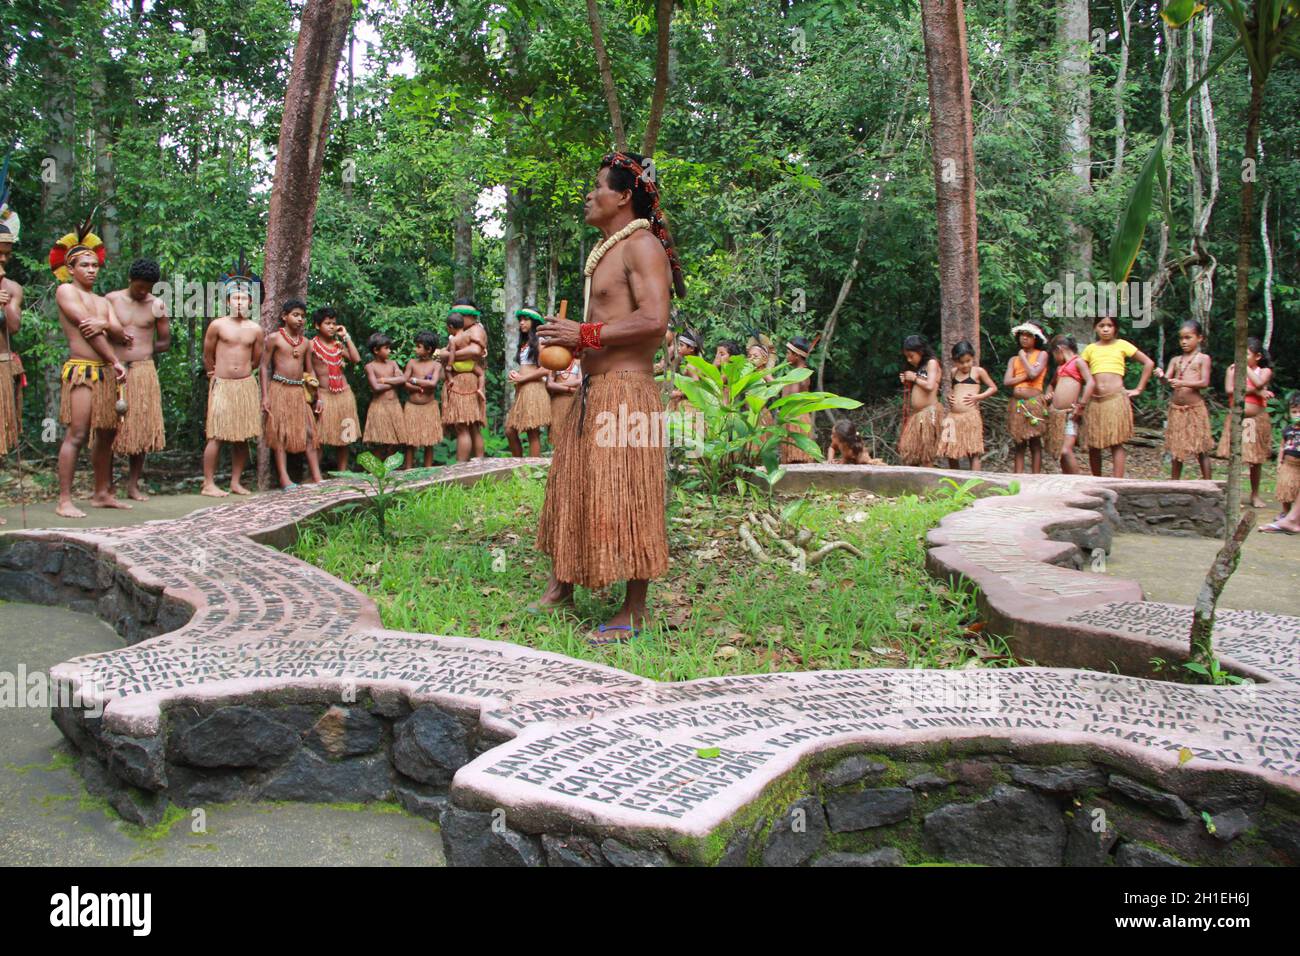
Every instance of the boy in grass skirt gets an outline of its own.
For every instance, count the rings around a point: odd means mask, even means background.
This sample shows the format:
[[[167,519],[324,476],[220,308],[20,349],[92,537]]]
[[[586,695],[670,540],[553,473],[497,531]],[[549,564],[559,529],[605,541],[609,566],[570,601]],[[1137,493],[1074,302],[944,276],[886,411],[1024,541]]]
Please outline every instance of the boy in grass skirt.
[[[360,419],[356,399],[344,372],[346,363],[360,364],[361,357],[347,330],[339,323],[336,310],[327,306],[315,310],[312,319],[317,332],[311,341],[311,368],[318,383],[317,398],[318,418],[316,424],[319,446],[336,448],[336,471],[348,471],[351,445],[361,437]]]
[[[267,339],[261,362],[262,411],[264,418],[263,438],[273,453],[281,488],[287,490],[297,486],[290,480],[287,470],[287,453],[306,453],[310,483],[321,482],[318,458],[319,439],[314,417],[323,409],[318,393],[320,383],[309,371],[312,350],[305,340],[306,304],[300,299],[288,299],[282,304],[280,328]]]

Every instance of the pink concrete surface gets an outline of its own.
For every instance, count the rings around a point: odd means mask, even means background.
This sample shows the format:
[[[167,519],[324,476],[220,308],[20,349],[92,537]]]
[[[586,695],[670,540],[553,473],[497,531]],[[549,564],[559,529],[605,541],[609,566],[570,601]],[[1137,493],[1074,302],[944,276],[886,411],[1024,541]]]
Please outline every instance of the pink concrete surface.
[[[923,747],[949,740],[1006,754],[1065,747],[1077,758],[1099,755],[1166,781],[1238,773],[1297,795],[1300,789],[1300,618],[1225,611],[1217,642],[1229,661],[1271,683],[1245,687],[1189,686],[1103,672],[1116,655],[1139,660],[1183,645],[1190,609],[1144,602],[1137,584],[1071,567],[1076,545],[1055,537],[1088,532],[1129,487],[1185,493],[1201,483],[1116,482],[1112,479],[1018,476],[1019,494],[988,497],[946,518],[929,534],[931,570],[973,581],[991,617],[1059,662],[1097,666],[1097,670],[1035,667],[1004,670],[819,672],[753,675],[660,684],[611,668],[503,642],[383,630],[372,601],[342,581],[251,539],[281,536],[297,522],[355,496],[336,482],[125,529],[25,532],[19,537],[76,543],[143,586],[194,607],[193,619],[177,630],[120,650],[76,658],[51,672],[105,705],[105,729],[138,737],[158,733],[161,709],[180,702],[292,701],[398,697],[478,717],[485,732],[504,741],[457,772],[452,792],[464,806],[505,807],[511,819],[673,835],[704,835],[806,759],[829,749]],[[881,489],[953,473],[931,470],[822,465],[791,468],[805,479]],[[490,460],[451,466],[427,482],[476,480],[540,461]]]

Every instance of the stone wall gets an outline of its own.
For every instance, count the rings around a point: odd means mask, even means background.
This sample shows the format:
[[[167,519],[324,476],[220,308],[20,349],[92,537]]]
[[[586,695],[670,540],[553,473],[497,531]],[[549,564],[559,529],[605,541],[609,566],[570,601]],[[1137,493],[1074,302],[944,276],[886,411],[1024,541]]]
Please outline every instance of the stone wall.
[[[1266,793],[1248,780],[1224,778],[1181,795],[1132,776],[1130,770],[1098,762],[1045,763],[998,753],[936,755],[915,750],[909,753],[842,753],[787,778],[720,831],[698,841],[638,839],[598,829],[548,829],[521,823],[509,809],[451,804],[440,816],[445,853],[451,865],[650,866],[694,865],[851,867],[932,864],[975,864],[995,866],[1095,866],[1300,865],[1300,816],[1293,796]]]

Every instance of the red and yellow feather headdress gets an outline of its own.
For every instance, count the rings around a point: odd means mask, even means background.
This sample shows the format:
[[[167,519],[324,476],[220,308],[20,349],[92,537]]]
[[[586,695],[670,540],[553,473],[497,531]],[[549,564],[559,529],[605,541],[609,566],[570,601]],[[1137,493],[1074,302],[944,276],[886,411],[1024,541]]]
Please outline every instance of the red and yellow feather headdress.
[[[75,232],[66,234],[55,243],[49,252],[49,265],[56,278],[63,282],[71,281],[72,277],[70,269],[76,259],[83,255],[95,255],[101,267],[106,262],[106,250],[101,239],[91,231],[92,218],[88,217]]]

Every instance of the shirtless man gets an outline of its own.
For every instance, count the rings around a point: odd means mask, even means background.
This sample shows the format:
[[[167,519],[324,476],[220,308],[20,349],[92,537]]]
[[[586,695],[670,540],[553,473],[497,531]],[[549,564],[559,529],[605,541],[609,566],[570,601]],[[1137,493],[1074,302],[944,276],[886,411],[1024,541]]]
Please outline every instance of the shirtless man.
[[[595,186],[585,200],[585,219],[605,236],[588,259],[584,323],[549,318],[538,332],[542,346],[559,345],[581,354],[583,379],[574,408],[561,422],[539,527],[537,547],[553,559],[548,586],[536,606],[538,610],[571,604],[574,584],[593,589],[627,579],[624,607],[587,639],[597,645],[634,638],[645,622],[649,580],[667,573],[668,555],[664,511],[664,453],[655,437],[640,441],[599,441],[612,415],[630,421],[638,414],[653,422],[661,413],[660,393],[653,377],[654,360],[668,327],[670,295],[684,295],[685,287],[659,207],[657,186],[645,173],[637,154],[615,153],[604,157]]]
[[[169,320],[164,302],[153,295],[152,290],[161,277],[157,263],[148,259],[139,259],[130,266],[127,288],[110,292],[106,298],[122,328],[133,336],[131,345],[119,344],[115,350],[119,360],[128,368],[124,393],[127,409],[114,444],[114,453],[130,456],[126,493],[132,500],[145,501],[149,499],[139,488],[146,453],[164,450],[165,439],[161,391],[153,357],[167,351],[171,346]]]
[[[313,405],[307,404],[303,377],[309,373],[312,351],[305,338],[306,303],[298,299],[289,299],[282,304],[280,328],[267,339],[261,358],[262,411],[265,418],[264,439],[273,452],[281,488],[287,490],[297,486],[288,478],[287,453],[305,453],[311,483],[319,483],[321,479],[318,457],[319,444]]]
[[[228,494],[247,495],[250,491],[242,485],[242,472],[248,460],[247,440],[261,435],[260,394],[253,370],[260,364],[264,343],[264,333],[260,326],[249,318],[254,294],[260,289],[260,280],[245,268],[237,268],[234,273],[224,276],[228,315],[214,319],[204,335],[203,358],[210,385],[206,425],[207,441],[203,457],[204,479],[201,494],[221,498]],[[231,444],[232,471],[230,493],[219,489],[214,481],[222,442]]]
[[[51,269],[60,281],[56,294],[59,321],[69,345],[70,357],[63,365],[60,420],[68,426],[58,455],[59,501],[55,514],[70,518],[86,517],[72,502],[72,488],[77,456],[94,431],[94,442],[91,455],[95,488],[90,503],[95,507],[128,509],[132,506],[116,499],[111,486],[112,450],[118,426],[117,387],[126,380],[126,368],[117,358],[109,338],[130,345],[131,339],[115,317],[107,299],[94,293],[93,286],[104,260],[103,242],[91,232],[88,222],[56,243],[50,254]]]
[[[21,427],[21,401],[15,397],[15,385],[21,373],[11,349],[11,340],[19,330],[23,297],[23,287],[5,276],[5,269],[11,259],[14,246],[18,239],[18,217],[11,213],[5,218],[0,218],[0,457],[18,445]],[[0,516],[0,527],[7,522]]]

